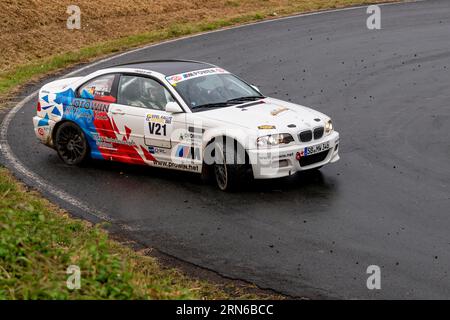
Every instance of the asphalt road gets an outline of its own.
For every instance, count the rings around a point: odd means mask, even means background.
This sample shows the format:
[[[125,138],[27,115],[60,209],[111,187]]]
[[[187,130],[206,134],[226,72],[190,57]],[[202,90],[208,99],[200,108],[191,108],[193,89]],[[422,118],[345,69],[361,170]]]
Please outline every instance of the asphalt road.
[[[191,174],[99,162],[80,168],[68,167],[59,160],[55,152],[38,143],[33,134],[31,119],[35,102],[28,103],[12,120],[8,133],[8,141],[16,157],[47,184],[72,195],[109,216],[115,225],[121,225],[129,236],[143,244],[228,277],[251,281],[259,286],[295,296],[338,298],[450,298],[450,89],[450,1],[436,1],[382,6],[382,30],[367,30],[366,25],[367,14],[364,8],[273,21],[204,35],[141,50],[84,70],[82,75],[113,64],[146,59],[175,58],[202,60],[219,65],[259,86],[264,94],[313,107],[331,116],[341,136],[340,162],[323,168],[319,174],[301,175],[288,179],[258,182],[237,194],[227,194],[203,184]],[[366,269],[370,264],[381,267],[381,290],[368,290]],[[86,213],[48,194],[53,199],[76,214],[92,220]],[[22,176],[30,185],[35,183]]]

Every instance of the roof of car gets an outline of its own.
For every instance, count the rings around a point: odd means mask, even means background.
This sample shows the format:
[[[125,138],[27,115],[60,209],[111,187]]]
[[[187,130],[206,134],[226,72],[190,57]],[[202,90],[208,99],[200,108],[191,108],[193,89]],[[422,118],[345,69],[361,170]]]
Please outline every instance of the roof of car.
[[[149,61],[145,61],[133,62],[114,66],[117,67],[124,67],[129,68],[140,69],[157,72],[163,74],[167,76],[198,70],[214,67],[214,65],[202,62],[187,60],[153,60]]]

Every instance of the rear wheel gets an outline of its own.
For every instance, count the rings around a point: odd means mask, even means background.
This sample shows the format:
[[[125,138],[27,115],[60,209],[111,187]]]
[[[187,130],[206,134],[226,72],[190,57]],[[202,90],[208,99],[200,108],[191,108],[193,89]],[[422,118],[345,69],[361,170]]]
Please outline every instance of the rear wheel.
[[[89,148],[84,134],[80,127],[75,124],[71,122],[66,122],[57,128],[57,131],[55,137],[55,146],[59,156],[66,164],[71,165],[76,165],[80,164],[85,161],[88,157],[89,152]]]

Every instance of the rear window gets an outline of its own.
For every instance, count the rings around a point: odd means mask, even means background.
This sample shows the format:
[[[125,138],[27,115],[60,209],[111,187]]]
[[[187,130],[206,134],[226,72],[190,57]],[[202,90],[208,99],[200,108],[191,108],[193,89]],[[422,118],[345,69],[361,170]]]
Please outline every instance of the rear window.
[[[78,95],[80,98],[97,100],[115,102],[116,99],[113,95],[112,91],[115,78],[116,75],[112,74],[101,76],[91,80],[79,88]]]

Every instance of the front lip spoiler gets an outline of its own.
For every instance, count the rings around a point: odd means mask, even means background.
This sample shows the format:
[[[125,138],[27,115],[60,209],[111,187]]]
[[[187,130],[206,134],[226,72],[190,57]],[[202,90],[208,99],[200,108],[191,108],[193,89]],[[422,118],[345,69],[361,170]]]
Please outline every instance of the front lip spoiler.
[[[338,131],[333,131],[330,135],[318,141],[312,141],[312,143],[304,144],[295,143],[288,147],[272,149],[273,153],[268,149],[251,149],[247,150],[249,155],[255,179],[268,179],[279,178],[292,175],[298,172],[308,170],[335,162],[339,160],[340,139]],[[330,152],[324,160],[301,168],[299,161],[296,158],[296,154],[307,147],[327,142],[330,142]],[[288,160],[288,166],[279,166],[279,162],[284,160]],[[335,146],[339,144],[337,151]]]

